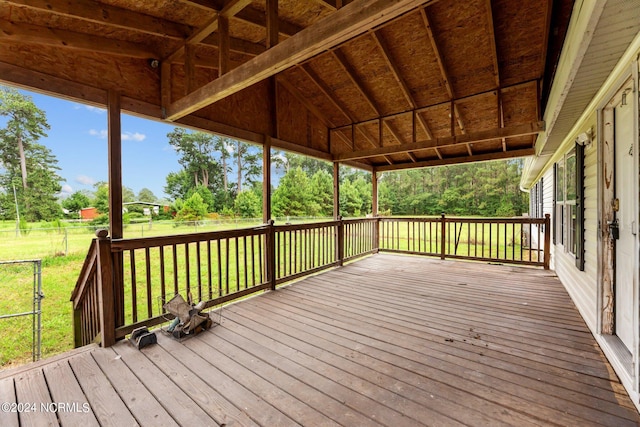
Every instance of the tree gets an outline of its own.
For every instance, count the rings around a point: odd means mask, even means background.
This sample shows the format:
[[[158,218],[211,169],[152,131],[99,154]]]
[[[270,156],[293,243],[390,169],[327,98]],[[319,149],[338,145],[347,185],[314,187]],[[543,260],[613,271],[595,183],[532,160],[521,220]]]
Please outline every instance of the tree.
[[[175,219],[178,221],[196,221],[202,219],[207,213],[207,206],[204,202],[200,194],[196,192],[189,198],[185,201],[181,209],[177,214]]]
[[[82,192],[76,191],[70,195],[70,196],[63,200],[62,205],[64,208],[71,212],[77,213],[82,209],[90,206],[91,202],[88,196]]]
[[[46,135],[45,131],[50,128],[43,111],[37,108],[30,97],[22,95],[18,91],[7,88],[0,88],[0,116],[8,117],[6,127],[0,131],[0,138],[2,146],[2,155],[3,163],[12,163],[13,158],[17,154],[21,172],[23,190],[28,188],[27,155],[30,145]]]
[[[307,176],[300,167],[288,171],[281,179],[278,186],[272,196],[273,212],[275,216],[304,216],[308,214],[309,203],[311,200],[311,195],[309,189],[309,180]]]
[[[93,201],[93,207],[95,207],[99,213],[104,214],[109,214],[109,187],[107,183],[103,181],[100,181],[94,184],[95,192],[95,197]],[[135,200],[135,193],[129,188],[123,186],[122,191],[122,199],[123,203],[134,202]]]
[[[158,199],[155,195],[150,189],[146,188],[142,188],[139,192],[136,201],[138,201],[150,203],[156,203]]]
[[[56,196],[61,190],[60,182],[62,178],[58,175],[57,159],[47,147],[37,143],[40,138],[46,136],[45,130],[50,129],[44,112],[36,107],[31,98],[12,89],[0,88],[0,116],[7,117],[6,125],[0,131],[0,188],[4,189],[4,194],[0,195],[0,204],[3,216],[13,218],[16,213],[14,190],[21,216],[28,221],[50,220],[62,217],[62,211]]]
[[[198,185],[198,186],[191,188],[187,194],[187,200],[191,198],[195,194],[199,194],[202,200],[206,207],[205,213],[213,211],[215,203],[214,198],[210,190],[206,187],[202,185]]]
[[[310,182],[310,191],[313,204],[311,215],[316,216],[331,216],[333,213],[333,177],[325,169],[319,169],[312,175]]]
[[[261,171],[260,163],[261,153],[257,152],[254,147],[248,144],[237,141],[234,150],[234,157],[236,161],[237,182],[237,186],[236,188],[238,193],[242,192],[242,188],[243,182],[252,183],[256,177],[260,175]]]
[[[234,204],[234,209],[237,215],[243,218],[255,218],[260,217],[262,211],[262,207],[260,197],[254,192],[250,190],[245,190],[237,195]]]

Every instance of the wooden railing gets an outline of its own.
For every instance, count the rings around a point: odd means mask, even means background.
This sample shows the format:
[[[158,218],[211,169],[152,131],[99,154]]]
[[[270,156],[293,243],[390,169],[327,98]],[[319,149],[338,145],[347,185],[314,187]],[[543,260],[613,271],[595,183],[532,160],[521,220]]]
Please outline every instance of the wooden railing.
[[[502,219],[447,218],[443,216],[436,218],[373,218],[330,221],[308,224],[274,226],[273,220],[264,226],[226,231],[133,239],[108,239],[105,229],[100,231],[90,248],[72,296],[76,347],[98,341],[108,347],[142,325],[149,327],[165,322],[170,317],[161,306],[178,292],[194,302],[206,301],[206,307],[212,307],[266,289],[275,289],[278,284],[311,274],[378,251],[395,252],[508,263],[549,266],[549,218],[541,219],[516,218]]]
[[[453,258],[491,262],[540,266],[549,269],[550,221],[549,216],[541,218],[450,218],[444,216],[429,218],[380,218],[380,251],[436,256],[442,259]]]

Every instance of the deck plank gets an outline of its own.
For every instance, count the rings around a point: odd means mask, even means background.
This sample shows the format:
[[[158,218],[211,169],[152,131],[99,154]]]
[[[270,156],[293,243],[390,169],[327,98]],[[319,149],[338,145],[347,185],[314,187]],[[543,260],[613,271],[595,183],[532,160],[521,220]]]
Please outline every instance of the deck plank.
[[[373,358],[368,358],[364,364],[359,362],[367,356],[360,357],[352,348],[340,346],[329,341],[322,340],[299,329],[289,326],[287,322],[278,322],[258,311],[244,309],[240,306],[236,306],[226,311],[225,318],[232,321],[226,324],[229,330],[222,338],[237,342],[244,347],[243,341],[250,339],[275,349],[292,360],[297,360],[310,366],[316,365],[314,359],[321,360],[344,377],[360,377],[355,383],[363,382],[367,379],[376,378],[376,384],[397,395],[396,403],[406,407],[418,421],[427,419],[431,422],[452,425],[457,423],[493,425],[536,425],[518,414],[507,411],[502,407],[492,406],[489,402],[473,398],[445,384],[439,384],[448,392],[436,397],[433,393],[433,388],[426,386],[410,372]],[[407,404],[406,399],[421,406],[417,411],[414,405]],[[324,368],[321,372],[326,375],[331,369]],[[275,345],[269,341],[278,339],[279,344]],[[340,378],[333,381],[340,382]]]
[[[14,383],[14,379],[12,377],[8,378],[0,379],[0,402],[10,405],[0,410],[0,425],[10,427],[19,427],[19,422],[17,411],[12,411],[12,404],[16,404],[16,399]]]
[[[148,390],[152,391],[155,397],[158,401],[176,421],[179,425],[217,425],[218,423],[212,418],[182,389],[173,382],[170,376],[162,373],[152,362],[147,359],[141,351],[134,349],[128,342],[122,342],[113,348],[122,358],[122,360]]]
[[[384,426],[457,425],[480,426],[640,426],[640,416],[566,292],[553,273],[539,269],[493,265],[386,254],[377,254],[224,307],[216,313],[221,325],[199,335],[179,341],[157,331],[158,343],[138,351],[125,340],[108,349],[90,347],[0,374],[0,399],[7,401],[74,401],[90,403],[89,421],[82,421],[73,414],[58,414],[60,419],[33,419],[29,414],[0,413],[0,425],[83,425],[188,425],[235,426],[358,425]]]
[[[64,404],[71,404],[70,411],[62,410],[58,410],[58,415],[61,425],[75,427],[84,427],[99,426],[99,423],[90,408],[84,408],[87,403],[85,396],[76,379],[67,360],[44,366],[43,370],[51,395],[53,401]]]
[[[19,374],[15,379],[16,399],[17,404],[24,406],[18,408],[19,412],[18,414],[21,427],[57,426],[58,422],[55,412],[48,410],[47,404],[52,402],[50,394],[41,368]],[[43,409],[42,405],[46,405],[47,409]]]
[[[138,426],[139,424],[100,368],[92,357],[90,353],[86,353],[68,360],[72,369],[93,411],[101,426]]]
[[[92,353],[94,359],[111,383],[115,390],[136,419],[142,425],[162,427],[173,427],[178,425],[172,417],[158,402],[157,398],[145,387],[124,362],[121,357],[112,349],[98,349]],[[168,391],[157,388],[162,394]]]

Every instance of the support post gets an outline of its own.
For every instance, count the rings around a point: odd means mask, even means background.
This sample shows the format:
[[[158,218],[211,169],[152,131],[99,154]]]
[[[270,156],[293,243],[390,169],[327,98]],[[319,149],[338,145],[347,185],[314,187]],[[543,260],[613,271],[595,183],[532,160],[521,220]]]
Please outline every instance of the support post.
[[[123,237],[122,188],[122,158],[121,135],[121,97],[118,92],[112,90],[108,91],[108,175],[109,197],[109,219],[111,239],[119,239]],[[115,311],[116,326],[124,326],[124,306],[123,269],[122,252],[113,255],[113,267],[112,282],[113,290],[110,294],[115,300],[112,306]],[[111,270],[111,264],[107,267]]]
[[[266,270],[266,275],[267,281],[270,285],[271,290],[276,290],[276,259],[275,236],[275,229],[274,222],[271,218],[267,222],[267,233],[265,239],[265,244],[266,248],[265,252],[266,258],[265,264]]]
[[[379,244],[380,226],[380,222],[378,210],[378,179],[376,170],[374,169],[372,172],[372,215],[375,219],[374,227],[373,244],[372,248],[375,254],[379,251],[380,243]]]
[[[334,162],[333,167],[333,206],[334,220],[338,220],[340,215],[340,204],[339,199],[340,201],[339,186],[340,188],[339,181],[340,177],[339,176],[340,162]]]
[[[550,229],[551,231],[550,222],[550,214],[545,214],[544,235],[544,269],[546,270],[550,269],[550,248],[551,244],[550,239]]]
[[[440,257],[443,261],[444,260],[446,255],[446,224],[445,215],[443,212],[441,215],[441,252]]]
[[[337,258],[337,264],[342,267],[344,259],[344,234],[345,226],[341,216],[338,216],[337,220],[340,222],[337,226],[336,252]]]
[[[113,273],[112,266],[111,240],[107,235],[106,230],[100,230],[104,233],[98,234],[98,262],[97,264],[99,285],[98,287],[99,299],[98,303],[100,324],[101,344],[102,347],[109,347],[115,344],[116,319],[114,301]]]
[[[263,174],[263,181],[262,185],[263,201],[262,211],[263,215],[263,223],[267,223],[271,218],[272,213],[271,212],[271,137],[267,136],[266,135],[263,147],[263,156],[262,160]]]

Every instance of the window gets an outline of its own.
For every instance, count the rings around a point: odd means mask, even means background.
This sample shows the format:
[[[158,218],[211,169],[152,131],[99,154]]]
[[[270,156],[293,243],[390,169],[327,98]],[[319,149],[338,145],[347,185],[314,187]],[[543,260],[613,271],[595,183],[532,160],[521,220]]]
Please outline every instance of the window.
[[[584,213],[583,209],[584,187],[584,147],[576,143],[576,147],[569,152],[556,164],[555,181],[555,243],[564,246],[565,252],[572,254],[576,257],[576,264],[580,270],[584,270]]]

